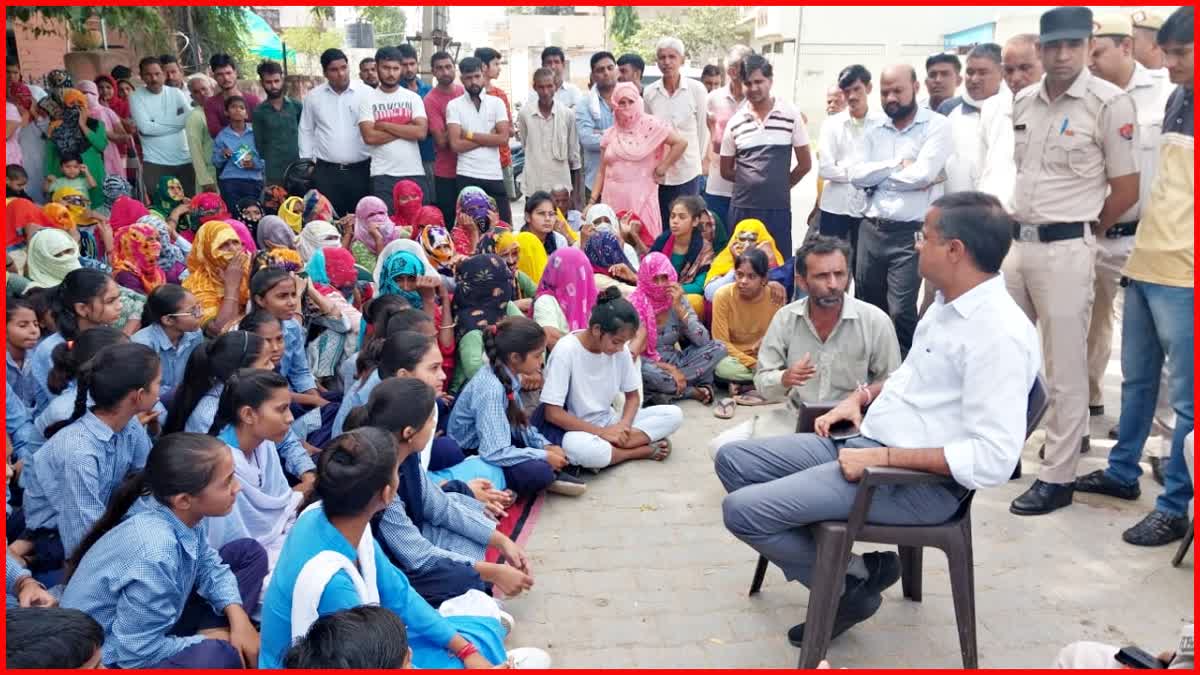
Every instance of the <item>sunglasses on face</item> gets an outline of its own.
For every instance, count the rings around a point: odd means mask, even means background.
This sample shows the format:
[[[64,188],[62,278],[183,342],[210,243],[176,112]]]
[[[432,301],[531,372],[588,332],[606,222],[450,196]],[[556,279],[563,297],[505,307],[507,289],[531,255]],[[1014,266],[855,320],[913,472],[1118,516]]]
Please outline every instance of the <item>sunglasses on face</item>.
[[[194,318],[201,318],[203,315],[203,310],[199,306],[195,306],[190,310],[182,312],[172,313],[165,316],[171,317],[179,317],[190,316]]]
[[[747,242],[752,243],[757,241],[757,233],[753,232],[743,232],[738,235],[738,241],[743,242]]]

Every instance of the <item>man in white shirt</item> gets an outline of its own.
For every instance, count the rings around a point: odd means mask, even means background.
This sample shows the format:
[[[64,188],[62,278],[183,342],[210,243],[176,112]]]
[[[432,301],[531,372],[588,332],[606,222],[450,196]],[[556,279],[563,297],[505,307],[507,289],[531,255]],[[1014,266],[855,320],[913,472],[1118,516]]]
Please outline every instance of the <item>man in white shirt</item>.
[[[1104,414],[1102,380],[1110,357],[1116,296],[1124,267],[1132,251],[1141,211],[1150,198],[1158,160],[1158,149],[1166,104],[1175,86],[1153,76],[1152,72],[1136,61],[1133,54],[1132,22],[1123,14],[1110,14],[1096,17],[1090,68],[1093,74],[1120,87],[1134,99],[1138,127],[1139,201],[1118,218],[1117,223],[1096,239],[1096,260],[1095,293],[1088,336],[1089,409],[1092,416]]]
[[[1003,73],[1000,45],[992,43],[985,43],[973,47],[966,57],[965,93],[949,105],[944,105],[954,138],[954,150],[946,165],[946,192],[979,191],[994,195],[1005,205],[1010,200],[1016,172],[1013,156],[1013,132],[1011,120],[1011,97],[1002,91]]]
[[[918,325],[910,355],[886,381],[863,385],[815,423],[816,433],[737,442],[723,446],[716,456],[716,471],[728,493],[721,507],[728,530],[781,568],[787,578],[809,585],[816,548],[807,526],[821,521],[847,519],[857,495],[857,483],[866,468],[892,466],[948,476],[954,482],[900,486],[876,492],[871,508],[871,522],[902,525],[935,524],[952,517],[970,491],[1006,484],[1019,458],[1026,436],[1026,402],[1041,363],[1037,331],[1009,295],[998,271],[1011,243],[1012,221],[994,196],[969,192],[948,195],[934,202],[918,235],[919,270],[939,292],[937,300]],[[881,592],[900,578],[900,564],[895,552],[876,552],[852,556],[833,628],[834,637],[874,614],[882,603]],[[832,441],[829,430],[839,424],[850,423],[857,435],[843,441]],[[789,641],[798,646],[803,641],[803,623],[789,630]]]
[[[682,157],[670,168],[659,188],[659,204],[662,223],[668,223],[670,204],[676,197],[699,194],[702,156],[708,146],[708,133],[706,100],[708,93],[702,83],[682,76],[681,70],[684,63],[685,49],[682,41],[674,37],[664,37],[658,41],[656,48],[657,63],[662,74],[661,79],[646,87],[643,95],[646,112],[668,122],[688,143]]]
[[[856,64],[847,67],[839,73],[837,87],[845,95],[846,109],[827,118],[821,128],[818,150],[819,158],[818,174],[825,182],[820,197],[819,230],[821,235],[836,237],[851,244],[850,273],[854,272],[854,252],[857,247],[858,231],[866,201],[865,194],[850,183],[850,170],[864,159],[864,136],[868,128],[882,122],[885,116],[880,112],[870,110],[869,102],[872,91],[872,75],[864,66]]]
[[[149,193],[153,191],[163,176],[174,176],[179,179],[187,194],[195,194],[195,177],[185,133],[185,122],[191,110],[191,103],[187,94],[181,89],[165,86],[165,74],[157,57],[144,57],[139,64],[139,72],[144,85],[130,95],[130,111],[142,140],[144,181]]]
[[[707,127],[710,143],[705,152],[711,155],[703,197],[708,209],[716,213],[731,232],[733,225],[728,220],[733,188],[733,184],[720,175],[720,147],[728,121],[746,99],[740,75],[740,64],[745,57],[754,53],[750,47],[738,44],[731,48],[726,58],[726,84],[708,93],[706,101]]]
[[[328,198],[339,215],[353,213],[359,200],[370,193],[371,172],[369,152],[360,132],[359,123],[363,98],[372,88],[351,79],[346,54],[335,48],[324,51],[320,59],[326,83],[310,91],[304,98],[299,127],[299,156],[315,160],[314,182],[317,189]]]
[[[578,191],[582,164],[574,111],[554,99],[555,84],[553,71],[542,67],[533,74],[533,88],[538,97],[537,103],[522,107],[516,122],[518,133],[523,140],[525,151],[525,165],[522,180],[522,192],[528,197],[539,191],[549,191],[558,186],[573,185]]]
[[[384,47],[377,51],[375,59],[379,83],[378,88],[367,91],[362,97],[358,124],[363,142],[367,144],[371,158],[371,193],[390,205],[394,186],[401,180],[409,180],[419,185],[427,201],[432,192],[426,178],[418,144],[427,134],[428,122],[423,101],[417,93],[400,85],[401,69],[401,53],[397,47]]]
[[[1131,20],[1133,27],[1133,48],[1134,58],[1144,67],[1153,71],[1161,71],[1165,73],[1166,68],[1165,55],[1158,43],[1156,37],[1164,22],[1164,18],[1156,12],[1140,8],[1132,13]]]
[[[555,85],[554,99],[566,107],[573,110],[584,99],[584,94],[577,86],[566,80],[566,58],[562,48],[555,46],[548,46],[540,53],[541,67],[550,69],[554,73]],[[537,105],[537,93],[531,90],[527,98],[526,105]]]
[[[503,222],[512,223],[511,209],[501,167],[499,147],[508,143],[512,128],[504,103],[498,98],[484,93],[483,61],[474,57],[466,57],[459,64],[460,78],[466,93],[447,104],[446,119],[450,147],[457,155],[456,193],[468,186],[475,186],[482,189],[497,202],[500,218]]]

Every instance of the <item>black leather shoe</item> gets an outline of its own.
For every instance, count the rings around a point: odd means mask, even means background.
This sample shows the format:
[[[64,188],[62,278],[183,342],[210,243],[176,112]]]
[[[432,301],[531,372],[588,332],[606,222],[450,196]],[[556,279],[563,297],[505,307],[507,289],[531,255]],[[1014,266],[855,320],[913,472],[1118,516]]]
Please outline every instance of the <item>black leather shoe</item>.
[[[831,636],[831,640],[836,638],[854,625],[868,619],[878,610],[882,603],[882,595],[878,592],[872,592],[868,586],[870,580],[847,576],[847,589],[840,598]],[[792,627],[788,632],[788,641],[797,648],[802,647],[805,628],[805,622]]]
[[[1101,416],[1105,414],[1105,409],[1103,405],[1089,405],[1089,415],[1093,417],[1097,416]]]
[[[1109,431],[1107,435],[1110,440],[1119,440],[1119,424],[1113,426]]]
[[[1024,493],[1013,501],[1010,506],[1010,512],[1016,515],[1040,515],[1050,513],[1072,503],[1074,488],[1071,484],[1064,485],[1048,483],[1036,479],[1031,487]]]
[[[1125,542],[1140,546],[1163,546],[1182,539],[1188,531],[1188,516],[1173,516],[1155,509],[1140,522],[1123,533],[1122,538]]]
[[[869,590],[880,593],[893,585],[901,578],[901,565],[899,556],[896,552],[886,551],[864,553],[862,557],[869,574],[866,584]]]
[[[1151,469],[1151,473],[1153,480],[1161,486],[1165,485],[1164,470],[1164,462],[1163,458],[1152,456],[1148,458]]]
[[[1140,496],[1140,485],[1136,482],[1131,485],[1124,485],[1109,477],[1104,470],[1097,470],[1077,478],[1074,485],[1076,491],[1101,494],[1127,500],[1137,500]]]

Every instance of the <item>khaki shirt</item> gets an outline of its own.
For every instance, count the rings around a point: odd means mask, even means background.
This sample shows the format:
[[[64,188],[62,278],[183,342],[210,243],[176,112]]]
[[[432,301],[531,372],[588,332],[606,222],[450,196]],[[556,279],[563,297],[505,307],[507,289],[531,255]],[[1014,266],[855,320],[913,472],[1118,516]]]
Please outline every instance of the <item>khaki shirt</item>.
[[[854,391],[859,384],[878,381],[891,374],[901,363],[899,346],[892,322],[886,313],[875,306],[846,295],[842,314],[826,342],[821,342],[807,311],[808,299],[803,299],[781,308],[772,319],[759,350],[755,386],[769,400],[779,401],[787,396],[789,405],[795,407],[802,402],[839,401]],[[803,385],[786,390],[781,383],[784,370],[808,353],[816,369],[814,376]]]
[[[1138,202],[1118,218],[1117,222],[1122,223],[1137,221],[1144,206],[1149,198],[1158,164],[1158,153],[1164,112],[1168,100],[1175,87],[1168,78],[1159,76],[1160,71],[1149,70],[1135,61],[1134,74],[1124,90],[1133,98],[1135,104],[1138,130],[1139,194]]]
[[[1034,225],[1064,222],[1097,221],[1107,196],[1108,180],[1138,173],[1138,122],[1133,99],[1115,85],[1094,76],[1085,68],[1070,87],[1056,101],[1050,101],[1044,90],[1045,81],[1024,89],[1015,97],[1013,113],[1017,175],[1012,205],[1014,218],[1020,223]]]

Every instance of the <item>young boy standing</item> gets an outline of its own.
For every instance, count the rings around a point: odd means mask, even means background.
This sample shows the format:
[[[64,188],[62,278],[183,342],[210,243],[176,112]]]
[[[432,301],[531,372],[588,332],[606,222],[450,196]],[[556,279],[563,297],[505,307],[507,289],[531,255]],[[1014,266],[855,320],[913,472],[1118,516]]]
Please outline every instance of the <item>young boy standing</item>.
[[[65,187],[73,188],[86,195],[98,185],[86,166],[78,154],[64,154],[60,160],[60,166],[63,176],[46,176],[44,184],[44,192],[48,199],[56,191]]]
[[[251,125],[247,123],[248,115],[246,100],[239,96],[232,96],[225,101],[225,109],[230,123],[218,133],[214,141],[212,162],[218,173],[218,187],[223,200],[231,213],[237,213],[237,202],[245,197],[259,197],[263,188],[265,162],[257,151]]]

